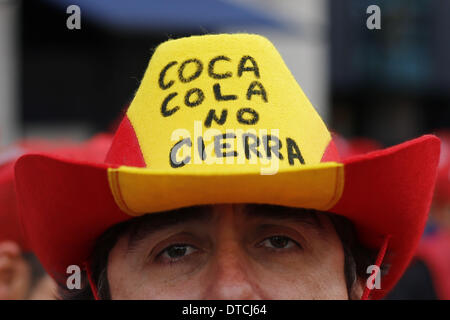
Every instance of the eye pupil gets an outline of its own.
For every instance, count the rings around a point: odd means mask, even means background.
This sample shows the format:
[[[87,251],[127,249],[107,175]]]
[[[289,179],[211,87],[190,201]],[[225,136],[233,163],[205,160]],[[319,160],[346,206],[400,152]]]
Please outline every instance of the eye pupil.
[[[186,246],[173,246],[167,249],[167,253],[170,258],[177,258],[181,257],[185,255],[187,250]]]
[[[271,237],[270,240],[271,245],[275,247],[276,248],[283,248],[287,246],[289,240],[287,237],[277,236],[273,236],[275,237]]]

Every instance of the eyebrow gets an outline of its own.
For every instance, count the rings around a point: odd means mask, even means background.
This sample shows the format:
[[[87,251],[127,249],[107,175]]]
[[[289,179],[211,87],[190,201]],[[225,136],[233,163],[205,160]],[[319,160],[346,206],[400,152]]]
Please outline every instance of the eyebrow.
[[[312,209],[298,208],[274,205],[258,204],[247,204],[246,207],[245,214],[250,218],[256,219],[263,218],[274,220],[284,220],[306,224],[319,228],[323,228],[322,224],[320,220],[319,216],[322,212]]]
[[[149,214],[133,219],[133,221],[128,228],[129,239],[128,240],[128,251],[132,251],[145,237],[159,230],[175,226],[181,224],[204,221],[205,222],[212,218],[211,211],[212,213],[211,206],[193,206],[189,207],[183,208],[157,213]]]
[[[127,229],[129,235],[128,244],[128,251],[133,251],[139,244],[143,240],[151,234],[162,229],[177,226],[175,225],[197,222],[207,222],[212,219],[212,206],[192,206],[158,213],[148,214],[134,219]],[[244,215],[249,219],[259,219],[282,220],[305,224],[321,229],[322,227],[319,217],[320,212],[312,209],[297,208],[273,205],[261,204],[245,204],[244,211]]]

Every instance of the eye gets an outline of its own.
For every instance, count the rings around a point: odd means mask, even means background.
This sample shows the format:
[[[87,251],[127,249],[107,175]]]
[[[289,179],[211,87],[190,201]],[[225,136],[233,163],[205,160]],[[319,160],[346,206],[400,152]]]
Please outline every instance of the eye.
[[[163,250],[158,256],[162,259],[168,262],[174,262],[179,260],[197,251],[198,250],[194,247],[190,245],[184,244],[176,244],[168,247]]]
[[[287,249],[291,248],[295,246],[299,246],[299,244],[293,240],[288,237],[284,236],[272,236],[263,240],[259,245],[267,248],[274,249]]]

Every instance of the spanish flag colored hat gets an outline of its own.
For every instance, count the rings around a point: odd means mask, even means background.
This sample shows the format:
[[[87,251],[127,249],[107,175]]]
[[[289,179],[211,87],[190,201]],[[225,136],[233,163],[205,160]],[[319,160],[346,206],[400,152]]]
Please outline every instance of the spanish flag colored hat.
[[[165,42],[156,49],[132,103],[116,132],[110,150],[103,162],[89,162],[60,157],[36,154],[23,156],[16,164],[16,180],[21,206],[22,221],[29,241],[47,271],[61,282],[69,265],[86,265],[96,239],[111,226],[138,216],[194,205],[229,203],[258,203],[317,209],[345,216],[355,224],[361,243],[388,253],[385,259],[390,266],[388,274],[381,279],[382,288],[373,291],[372,298],[381,298],[395,284],[409,263],[423,230],[433,192],[439,155],[440,142],[435,136],[427,135],[384,150],[380,150],[341,161],[327,128],[284,63],[274,46],[262,36],[243,34],[221,34],[189,37]]]
[[[101,161],[103,160],[109,148],[112,137],[107,134],[100,134],[87,141],[82,143],[65,140],[58,140],[54,141],[39,139],[32,139],[22,140],[10,146],[0,149],[0,242],[5,241],[13,241],[17,243],[23,251],[30,251],[30,244],[26,242],[20,222],[18,210],[14,180],[14,165],[17,159],[24,154],[38,152],[45,152],[50,154],[59,155],[82,160]]]

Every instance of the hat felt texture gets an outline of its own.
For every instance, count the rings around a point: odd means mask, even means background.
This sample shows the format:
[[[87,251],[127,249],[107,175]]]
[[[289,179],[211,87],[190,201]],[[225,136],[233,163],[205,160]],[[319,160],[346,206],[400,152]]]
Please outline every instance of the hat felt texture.
[[[189,37],[165,42],[155,50],[136,95],[118,129],[104,161],[90,162],[73,159],[69,157],[36,154],[21,156],[16,165],[16,177],[22,220],[29,241],[47,271],[57,280],[64,283],[66,268],[72,264],[83,265],[88,261],[96,239],[111,226],[138,216],[189,206],[225,203],[260,203],[321,210],[344,216],[354,222],[360,241],[367,246],[378,250],[386,237],[390,237],[386,262],[390,266],[388,274],[382,277],[381,288],[373,290],[372,298],[381,298],[391,289],[408,265],[423,231],[433,192],[439,155],[440,142],[438,138],[428,135],[388,148],[349,158],[341,162],[328,129],[292,75],[274,46],[264,37],[247,34],[221,34]]]

